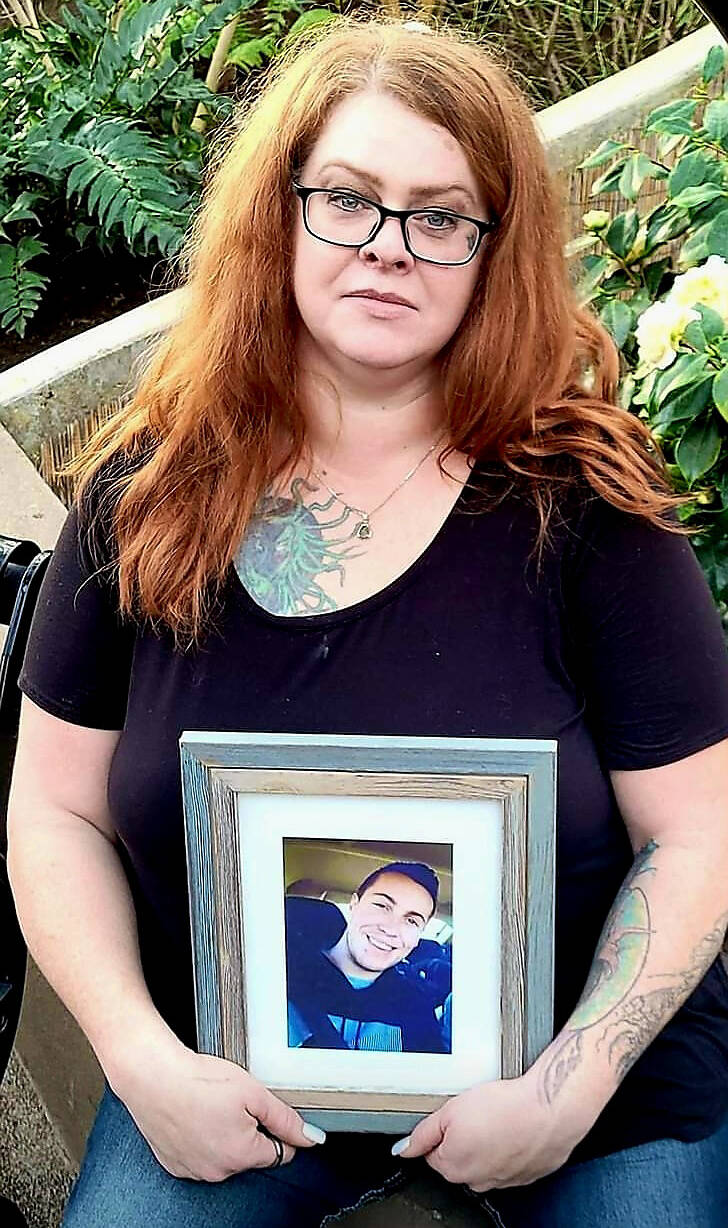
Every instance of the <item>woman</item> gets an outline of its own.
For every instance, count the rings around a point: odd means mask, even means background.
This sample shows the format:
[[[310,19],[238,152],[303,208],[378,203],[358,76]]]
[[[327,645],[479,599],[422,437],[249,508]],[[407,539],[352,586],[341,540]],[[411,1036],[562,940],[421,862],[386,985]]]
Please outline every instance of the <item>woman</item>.
[[[565,268],[561,227],[538,136],[521,94],[475,44],[382,22],[339,22],[282,61],[220,155],[186,253],[186,312],[156,353],[130,405],[102,432],[85,464],[82,500],[67,522],[42,594],[21,683],[25,696],[11,811],[11,873],[22,923],[32,952],[91,1040],[109,1083],[65,1225],[316,1225],[405,1181],[415,1157],[477,1197],[485,1223],[718,1228],[728,1203],[724,1160],[728,1098],[728,984],[718,954],[727,919],[728,666],[719,624],[688,543],[668,523],[673,505],[643,425],[614,406],[617,354],[598,322],[575,304]],[[406,1142],[346,1135],[321,1136],[240,1067],[195,1051],[177,737],[186,728],[559,738],[556,1028],[553,1042],[521,1078],[473,1087],[422,1121]]]

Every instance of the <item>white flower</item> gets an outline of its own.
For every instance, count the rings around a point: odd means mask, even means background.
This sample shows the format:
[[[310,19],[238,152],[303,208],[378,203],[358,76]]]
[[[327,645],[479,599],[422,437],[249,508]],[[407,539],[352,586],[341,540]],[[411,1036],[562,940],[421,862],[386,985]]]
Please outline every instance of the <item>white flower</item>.
[[[703,265],[695,267],[676,277],[667,299],[684,307],[690,307],[700,303],[717,311],[728,323],[728,263],[719,255],[711,255]]]
[[[639,351],[640,367],[643,374],[652,369],[665,369],[674,361],[677,351],[677,346],[689,322],[700,318],[699,313],[690,306],[673,302],[669,298],[663,302],[659,301],[653,304],[640,315],[635,332]]]
[[[606,229],[610,225],[612,218],[609,212],[602,210],[591,210],[582,215],[582,222],[585,229],[591,231],[595,232]]]

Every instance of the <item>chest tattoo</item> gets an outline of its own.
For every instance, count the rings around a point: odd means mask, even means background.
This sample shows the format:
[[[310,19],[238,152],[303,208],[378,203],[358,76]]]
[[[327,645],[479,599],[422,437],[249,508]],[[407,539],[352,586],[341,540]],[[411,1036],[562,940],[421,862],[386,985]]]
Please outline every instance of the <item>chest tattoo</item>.
[[[350,508],[338,515],[330,511],[337,501],[332,495],[327,502],[304,501],[305,497],[318,489],[299,477],[292,481],[290,495],[267,495],[262,498],[235,558],[236,570],[246,590],[261,607],[276,615],[294,615],[330,612],[337,610],[337,602],[320,586],[319,579],[326,574],[336,573],[342,586],[345,578],[344,559],[356,556],[350,533],[340,538],[330,536],[331,531],[343,525],[351,516]]]

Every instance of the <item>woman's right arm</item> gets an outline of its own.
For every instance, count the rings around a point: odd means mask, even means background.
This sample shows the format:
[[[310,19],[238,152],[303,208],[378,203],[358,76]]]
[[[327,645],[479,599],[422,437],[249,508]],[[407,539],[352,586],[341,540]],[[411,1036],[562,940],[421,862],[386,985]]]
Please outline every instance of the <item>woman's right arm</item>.
[[[257,1128],[259,1121],[286,1144],[284,1160],[292,1159],[295,1147],[311,1145],[315,1131],[304,1125],[299,1115],[235,1063],[192,1051],[182,1044],[156,1010],[144,980],[138,946],[135,911],[119,855],[107,800],[108,772],[120,733],[77,725],[58,719],[24,697],[8,815],[8,867],[20,923],[33,958],[86,1034],[113,1090],[124,1102],[162,1165],[174,1175],[216,1182],[247,1168],[269,1166],[275,1157],[273,1144]]]

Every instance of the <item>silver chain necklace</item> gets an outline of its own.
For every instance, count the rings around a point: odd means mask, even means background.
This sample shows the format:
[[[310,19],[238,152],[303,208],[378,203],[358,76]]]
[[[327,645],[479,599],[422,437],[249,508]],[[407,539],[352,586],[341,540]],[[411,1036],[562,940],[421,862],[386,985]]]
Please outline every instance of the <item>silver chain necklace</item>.
[[[311,472],[333,497],[338,502],[349,512],[354,513],[359,519],[353,530],[351,535],[361,540],[370,540],[373,536],[373,530],[371,526],[371,518],[383,508],[393,497],[417,472],[442,440],[440,435],[427,450],[427,451],[398,484],[375,508],[368,512],[362,509],[349,504],[341,497],[341,493],[334,490],[324,479],[312,465]]]

